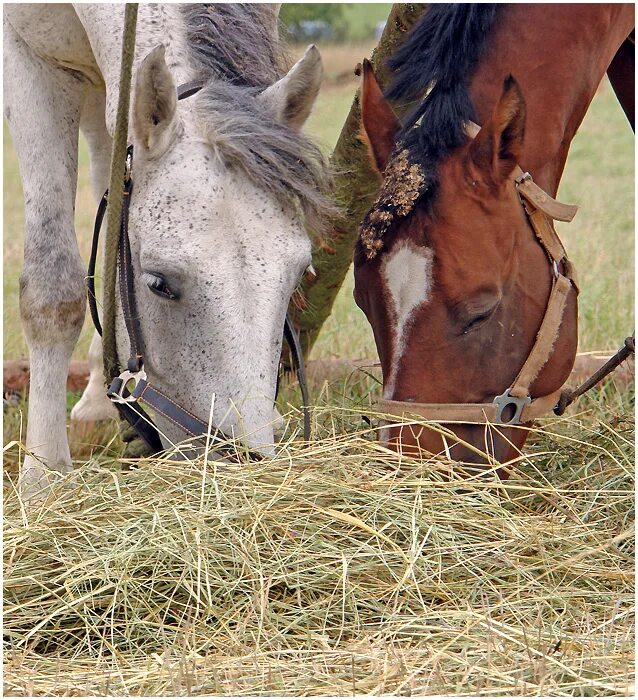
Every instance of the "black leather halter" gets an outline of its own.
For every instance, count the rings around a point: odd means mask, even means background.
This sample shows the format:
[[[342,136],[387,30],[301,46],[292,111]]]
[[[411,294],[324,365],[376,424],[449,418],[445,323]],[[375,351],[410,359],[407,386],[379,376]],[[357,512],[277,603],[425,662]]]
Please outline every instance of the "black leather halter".
[[[154,452],[160,452],[163,448],[159,432],[152,420],[138,403],[143,402],[177,426],[190,437],[208,436],[210,444],[228,449],[229,437],[213,426],[209,435],[209,423],[181,406],[148,382],[144,367],[142,336],[137,310],[128,226],[130,201],[133,190],[132,170],[133,146],[128,146],[123,192],[123,201],[118,250],[118,278],[121,303],[130,345],[130,352],[126,370],[112,380],[106,395],[113,401],[121,415],[135,430]],[[292,363],[296,371],[302,394],[304,417],[304,439],[309,441],[310,429],[309,400],[301,347],[290,318],[286,315],[284,327],[284,337],[289,345]],[[102,197],[97,211],[87,278],[89,309],[97,332],[102,336],[102,328],[98,313],[94,279],[100,230],[107,207],[108,191]],[[198,92],[204,86],[203,82],[195,81],[177,87],[178,100],[184,99]],[[250,457],[259,458],[255,453],[248,453]]]

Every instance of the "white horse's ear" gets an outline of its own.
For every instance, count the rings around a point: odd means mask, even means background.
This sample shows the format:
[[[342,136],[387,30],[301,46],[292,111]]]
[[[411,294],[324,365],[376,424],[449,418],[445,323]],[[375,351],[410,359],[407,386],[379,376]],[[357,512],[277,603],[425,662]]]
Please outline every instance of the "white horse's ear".
[[[261,6],[263,9],[264,25],[274,36],[278,37],[279,21],[279,16],[281,5],[283,3],[265,3]]]
[[[295,129],[301,129],[309,115],[316,100],[323,75],[323,68],[320,54],[316,46],[310,45],[304,55],[290,70],[285,76],[262,92],[257,98],[262,102],[274,113],[277,119]]]
[[[141,63],[137,72],[134,96],[134,129],[136,138],[150,154],[156,156],[165,151],[172,135],[175,122],[177,101],[176,88],[170,72],[165,61],[165,48],[162,44],[151,51]]]

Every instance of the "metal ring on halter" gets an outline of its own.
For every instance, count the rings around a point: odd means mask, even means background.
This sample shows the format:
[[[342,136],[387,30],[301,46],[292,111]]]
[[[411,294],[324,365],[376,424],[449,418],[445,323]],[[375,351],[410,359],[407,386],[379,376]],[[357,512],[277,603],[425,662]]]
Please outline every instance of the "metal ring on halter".
[[[515,177],[515,180],[516,184],[520,184],[528,180],[532,179],[530,173],[526,171],[517,177]]]
[[[107,391],[107,395],[112,402],[121,404],[132,403],[137,403],[138,397],[133,395],[139,383],[147,380],[147,376],[144,370],[141,369],[135,373],[128,370],[123,371],[119,376],[113,379]],[[129,390],[127,385],[132,379],[135,383],[133,389]]]
[[[125,163],[125,178],[124,182],[127,183],[131,180],[132,172],[132,168],[133,146],[129,145],[127,148]]]
[[[525,406],[531,404],[531,397],[527,396],[522,398],[510,396],[510,389],[508,388],[503,394],[496,397],[493,402],[497,409],[495,422],[507,425],[520,423],[521,414]],[[512,417],[508,419],[503,419],[503,412],[510,405],[516,407]]]

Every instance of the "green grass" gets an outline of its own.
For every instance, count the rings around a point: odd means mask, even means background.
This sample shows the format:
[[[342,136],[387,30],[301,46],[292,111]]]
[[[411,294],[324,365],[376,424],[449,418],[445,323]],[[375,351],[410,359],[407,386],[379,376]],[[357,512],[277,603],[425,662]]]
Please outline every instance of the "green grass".
[[[342,9],[344,20],[348,28],[348,36],[351,41],[360,41],[368,39],[374,35],[374,31],[377,24],[386,20],[392,7],[392,3],[344,3]]]
[[[557,229],[578,271],[580,283],[580,350],[598,350],[613,349],[634,329],[635,184],[634,137],[609,84],[606,80],[593,102],[572,145],[559,192],[563,201],[578,204],[581,209],[571,224],[559,224]]]
[[[302,20],[320,20],[328,23],[334,31],[337,38],[343,41],[350,41],[355,42],[372,40],[375,35],[375,30],[378,24],[386,21],[392,6],[390,3],[341,3],[337,4],[329,3],[306,3],[302,4],[292,3],[285,3],[279,16],[285,27]]]

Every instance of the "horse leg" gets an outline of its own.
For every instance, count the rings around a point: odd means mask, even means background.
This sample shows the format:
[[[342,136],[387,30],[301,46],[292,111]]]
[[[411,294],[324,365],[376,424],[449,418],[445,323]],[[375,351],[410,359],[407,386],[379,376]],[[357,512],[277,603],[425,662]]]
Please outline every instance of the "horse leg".
[[[635,50],[634,35],[632,31],[631,36],[625,40],[618,50],[607,70],[608,77],[619,101],[628,119],[633,130],[635,131]]]
[[[111,146],[112,140],[106,128],[105,119],[105,91],[91,90],[86,98],[82,111],[80,128],[89,145],[92,185],[97,202],[108,186]],[[71,419],[75,421],[97,421],[117,418],[118,414],[113,404],[106,395],[103,370],[102,339],[96,331],[92,339],[88,355],[90,374],[88,383],[80,399],[71,412]]]
[[[77,148],[80,111],[85,85],[74,73],[59,69],[34,54],[5,20],[4,25],[4,95],[5,113],[20,165],[25,205],[25,231],[24,264],[20,279],[20,313],[30,358],[30,385],[26,444],[27,453],[20,471],[19,484],[24,500],[32,500],[38,494],[45,495],[50,483],[47,469],[62,473],[70,471],[71,461],[66,429],[66,382],[71,355],[80,333],[85,314],[84,270],[74,232],[74,204],[77,176]]]
[[[94,331],[88,354],[89,369],[90,373],[88,382],[79,401],[73,407],[71,411],[71,421],[88,422],[100,421],[118,418],[118,414],[113,403],[107,398],[104,378],[103,363],[102,340],[98,333]]]

